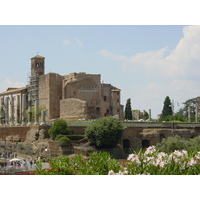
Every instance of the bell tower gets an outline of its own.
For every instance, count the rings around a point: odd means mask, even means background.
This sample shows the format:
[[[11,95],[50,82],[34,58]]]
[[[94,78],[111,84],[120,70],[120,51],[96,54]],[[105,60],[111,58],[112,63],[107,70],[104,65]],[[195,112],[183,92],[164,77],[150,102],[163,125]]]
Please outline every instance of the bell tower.
[[[44,68],[45,64],[45,57],[39,56],[41,55],[36,55],[36,56],[31,58],[31,75],[44,75],[44,71],[45,67]]]
[[[38,100],[39,90],[39,77],[40,75],[44,75],[45,63],[45,57],[39,56],[41,55],[36,55],[36,56],[31,58],[31,74],[29,78],[28,93],[31,94],[32,98],[32,104],[34,105],[35,100]]]

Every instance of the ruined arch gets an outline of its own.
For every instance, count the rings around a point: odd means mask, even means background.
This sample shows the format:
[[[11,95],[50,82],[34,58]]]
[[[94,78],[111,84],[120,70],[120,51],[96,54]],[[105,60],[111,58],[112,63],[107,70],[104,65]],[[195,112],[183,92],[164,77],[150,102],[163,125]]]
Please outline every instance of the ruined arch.
[[[150,141],[146,139],[144,140],[142,140],[142,148],[144,149],[149,147],[150,145]]]
[[[128,139],[124,139],[123,142],[123,149],[125,153],[129,153],[130,144],[130,140]]]

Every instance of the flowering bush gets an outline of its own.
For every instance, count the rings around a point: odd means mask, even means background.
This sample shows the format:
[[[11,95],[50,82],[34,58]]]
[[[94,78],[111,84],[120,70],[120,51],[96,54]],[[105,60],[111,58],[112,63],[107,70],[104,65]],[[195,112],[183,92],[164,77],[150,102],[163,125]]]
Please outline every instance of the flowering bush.
[[[108,175],[122,175],[126,174],[139,175],[192,175],[200,174],[200,152],[194,153],[190,152],[190,156],[189,156],[187,151],[183,150],[180,151],[176,150],[170,154],[167,154],[163,152],[157,152],[154,146],[149,146],[144,153],[142,152],[137,153],[139,154],[130,154],[127,159],[126,166],[126,167],[121,169],[117,172],[112,171],[114,170],[109,171]]]
[[[85,158],[82,154],[78,154],[73,157],[69,157],[63,156],[49,161],[51,168],[49,171],[39,170],[37,174],[42,174],[55,175],[53,174],[68,175],[70,174],[75,175],[195,175],[200,174],[200,152],[196,152],[181,150],[175,150],[174,152],[170,153],[159,152],[154,146],[149,146],[145,152],[141,151],[137,153],[130,154],[126,160],[121,161],[113,159],[107,152],[97,152],[91,153],[89,157]]]

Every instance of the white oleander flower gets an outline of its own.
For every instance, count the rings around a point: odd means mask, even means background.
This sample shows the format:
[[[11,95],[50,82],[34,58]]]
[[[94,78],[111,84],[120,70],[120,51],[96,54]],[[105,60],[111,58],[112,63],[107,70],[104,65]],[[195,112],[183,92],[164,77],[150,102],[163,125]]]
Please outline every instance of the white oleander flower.
[[[145,154],[146,155],[147,154],[151,154],[155,152],[156,152],[156,150],[155,146],[150,146],[146,149]]]

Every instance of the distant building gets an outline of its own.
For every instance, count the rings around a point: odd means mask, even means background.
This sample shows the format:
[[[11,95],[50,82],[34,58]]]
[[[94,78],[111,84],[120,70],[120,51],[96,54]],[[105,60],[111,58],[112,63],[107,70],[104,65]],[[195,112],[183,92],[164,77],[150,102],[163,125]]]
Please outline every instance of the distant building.
[[[19,94],[20,101],[20,114],[21,116],[22,94],[32,94],[32,106],[37,99],[39,102],[39,107],[46,111],[46,121],[50,120],[60,118],[67,120],[90,119],[94,119],[106,116],[114,116],[123,121],[123,105],[120,104],[120,96],[121,90],[109,84],[101,83],[101,74],[87,74],[83,72],[79,73],[72,73],[63,76],[56,73],[51,73],[45,74],[45,57],[37,55],[31,59],[31,75],[29,79],[29,83],[27,87],[21,88],[15,88],[7,90],[6,92],[0,93],[0,97],[2,102],[2,108],[5,103],[5,96],[14,96],[14,112],[17,113],[16,99]],[[16,114],[13,116],[16,122]],[[3,113],[1,117],[3,120]],[[28,102],[27,107],[28,109]]]

